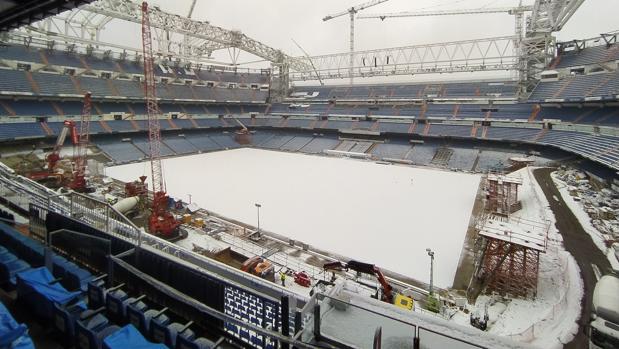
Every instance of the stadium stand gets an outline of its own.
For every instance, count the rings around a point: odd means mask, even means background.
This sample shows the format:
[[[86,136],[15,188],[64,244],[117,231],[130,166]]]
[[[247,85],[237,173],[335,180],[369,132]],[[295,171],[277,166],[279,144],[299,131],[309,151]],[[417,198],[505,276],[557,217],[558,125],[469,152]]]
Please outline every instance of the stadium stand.
[[[570,67],[587,65],[597,63],[619,60],[619,44],[614,44],[610,45],[602,45],[587,47],[580,49],[574,47],[572,50],[561,52],[559,52],[559,62],[555,66],[557,69]]]

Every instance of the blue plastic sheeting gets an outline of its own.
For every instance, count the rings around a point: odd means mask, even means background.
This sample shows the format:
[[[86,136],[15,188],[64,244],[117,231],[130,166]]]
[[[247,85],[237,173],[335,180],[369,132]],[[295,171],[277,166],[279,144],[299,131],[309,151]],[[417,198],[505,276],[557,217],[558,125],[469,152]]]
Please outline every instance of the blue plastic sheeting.
[[[20,288],[20,282],[28,286],[33,289],[42,296],[49,301],[60,304],[65,304],[81,294],[79,291],[73,292],[66,291],[63,286],[58,283],[51,284],[49,283],[55,279],[48,269],[44,267],[40,267],[21,272],[17,274],[18,282],[18,293]]]
[[[163,344],[157,344],[147,341],[137,329],[133,325],[129,324],[104,339],[104,349],[122,349],[126,348],[139,349],[146,349],[155,348],[166,349],[167,347]]]
[[[35,348],[27,332],[27,327],[22,324],[18,324],[14,319],[6,307],[0,302],[0,348],[24,349],[31,348]]]

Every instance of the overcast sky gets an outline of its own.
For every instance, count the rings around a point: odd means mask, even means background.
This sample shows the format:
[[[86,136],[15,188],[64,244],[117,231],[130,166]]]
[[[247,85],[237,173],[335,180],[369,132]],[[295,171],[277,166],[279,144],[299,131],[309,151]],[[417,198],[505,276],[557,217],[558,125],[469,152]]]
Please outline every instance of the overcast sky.
[[[212,24],[228,29],[240,30],[250,37],[295,56],[303,54],[290,39],[296,40],[310,55],[316,55],[348,51],[349,20],[347,15],[325,22],[321,21],[324,16],[342,11],[365,0],[198,0],[192,18],[208,21]],[[356,23],[356,49],[361,50],[499,36],[514,34],[514,18],[507,14],[487,14],[480,15],[404,18],[384,20],[358,19]],[[592,37],[619,29],[616,18],[619,8],[619,0],[587,0],[557,36],[561,40]],[[506,7],[518,5],[519,0],[391,0],[387,2],[365,10],[366,14],[384,12],[475,8],[484,7]],[[139,28],[129,23],[112,21],[102,36],[103,41],[111,41],[134,46],[139,43]],[[151,4],[160,6],[162,10],[186,16],[192,0],[151,0]],[[226,50],[215,55],[216,59],[229,61]],[[256,60],[253,56],[245,54],[240,57],[239,62]],[[534,0],[524,0],[523,4],[532,4]],[[136,35],[127,36],[128,32]]]

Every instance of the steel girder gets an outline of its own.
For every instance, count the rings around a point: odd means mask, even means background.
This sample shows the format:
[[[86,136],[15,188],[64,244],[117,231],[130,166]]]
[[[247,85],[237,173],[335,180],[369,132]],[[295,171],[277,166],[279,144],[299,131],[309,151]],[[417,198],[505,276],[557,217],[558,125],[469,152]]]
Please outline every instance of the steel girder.
[[[517,69],[518,57],[515,48],[518,38],[513,36],[480,39],[431,44],[407,46],[354,52],[355,57],[352,74],[356,77],[363,77],[420,74],[509,70]],[[322,79],[332,79],[349,77],[349,53],[341,53],[309,57],[300,57],[296,59],[306,61],[309,66],[314,68],[290,73],[290,79],[294,81],[305,80],[316,80],[318,75]]]

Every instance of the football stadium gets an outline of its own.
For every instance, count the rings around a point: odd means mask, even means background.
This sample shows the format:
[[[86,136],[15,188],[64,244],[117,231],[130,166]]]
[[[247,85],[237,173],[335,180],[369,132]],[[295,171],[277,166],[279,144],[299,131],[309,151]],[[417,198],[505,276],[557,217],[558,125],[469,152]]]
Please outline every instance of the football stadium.
[[[613,0],[446,1],[360,0],[309,3],[300,1],[138,0],[0,1],[0,348],[375,348],[618,348],[619,340],[619,35],[613,15],[619,8]]]

